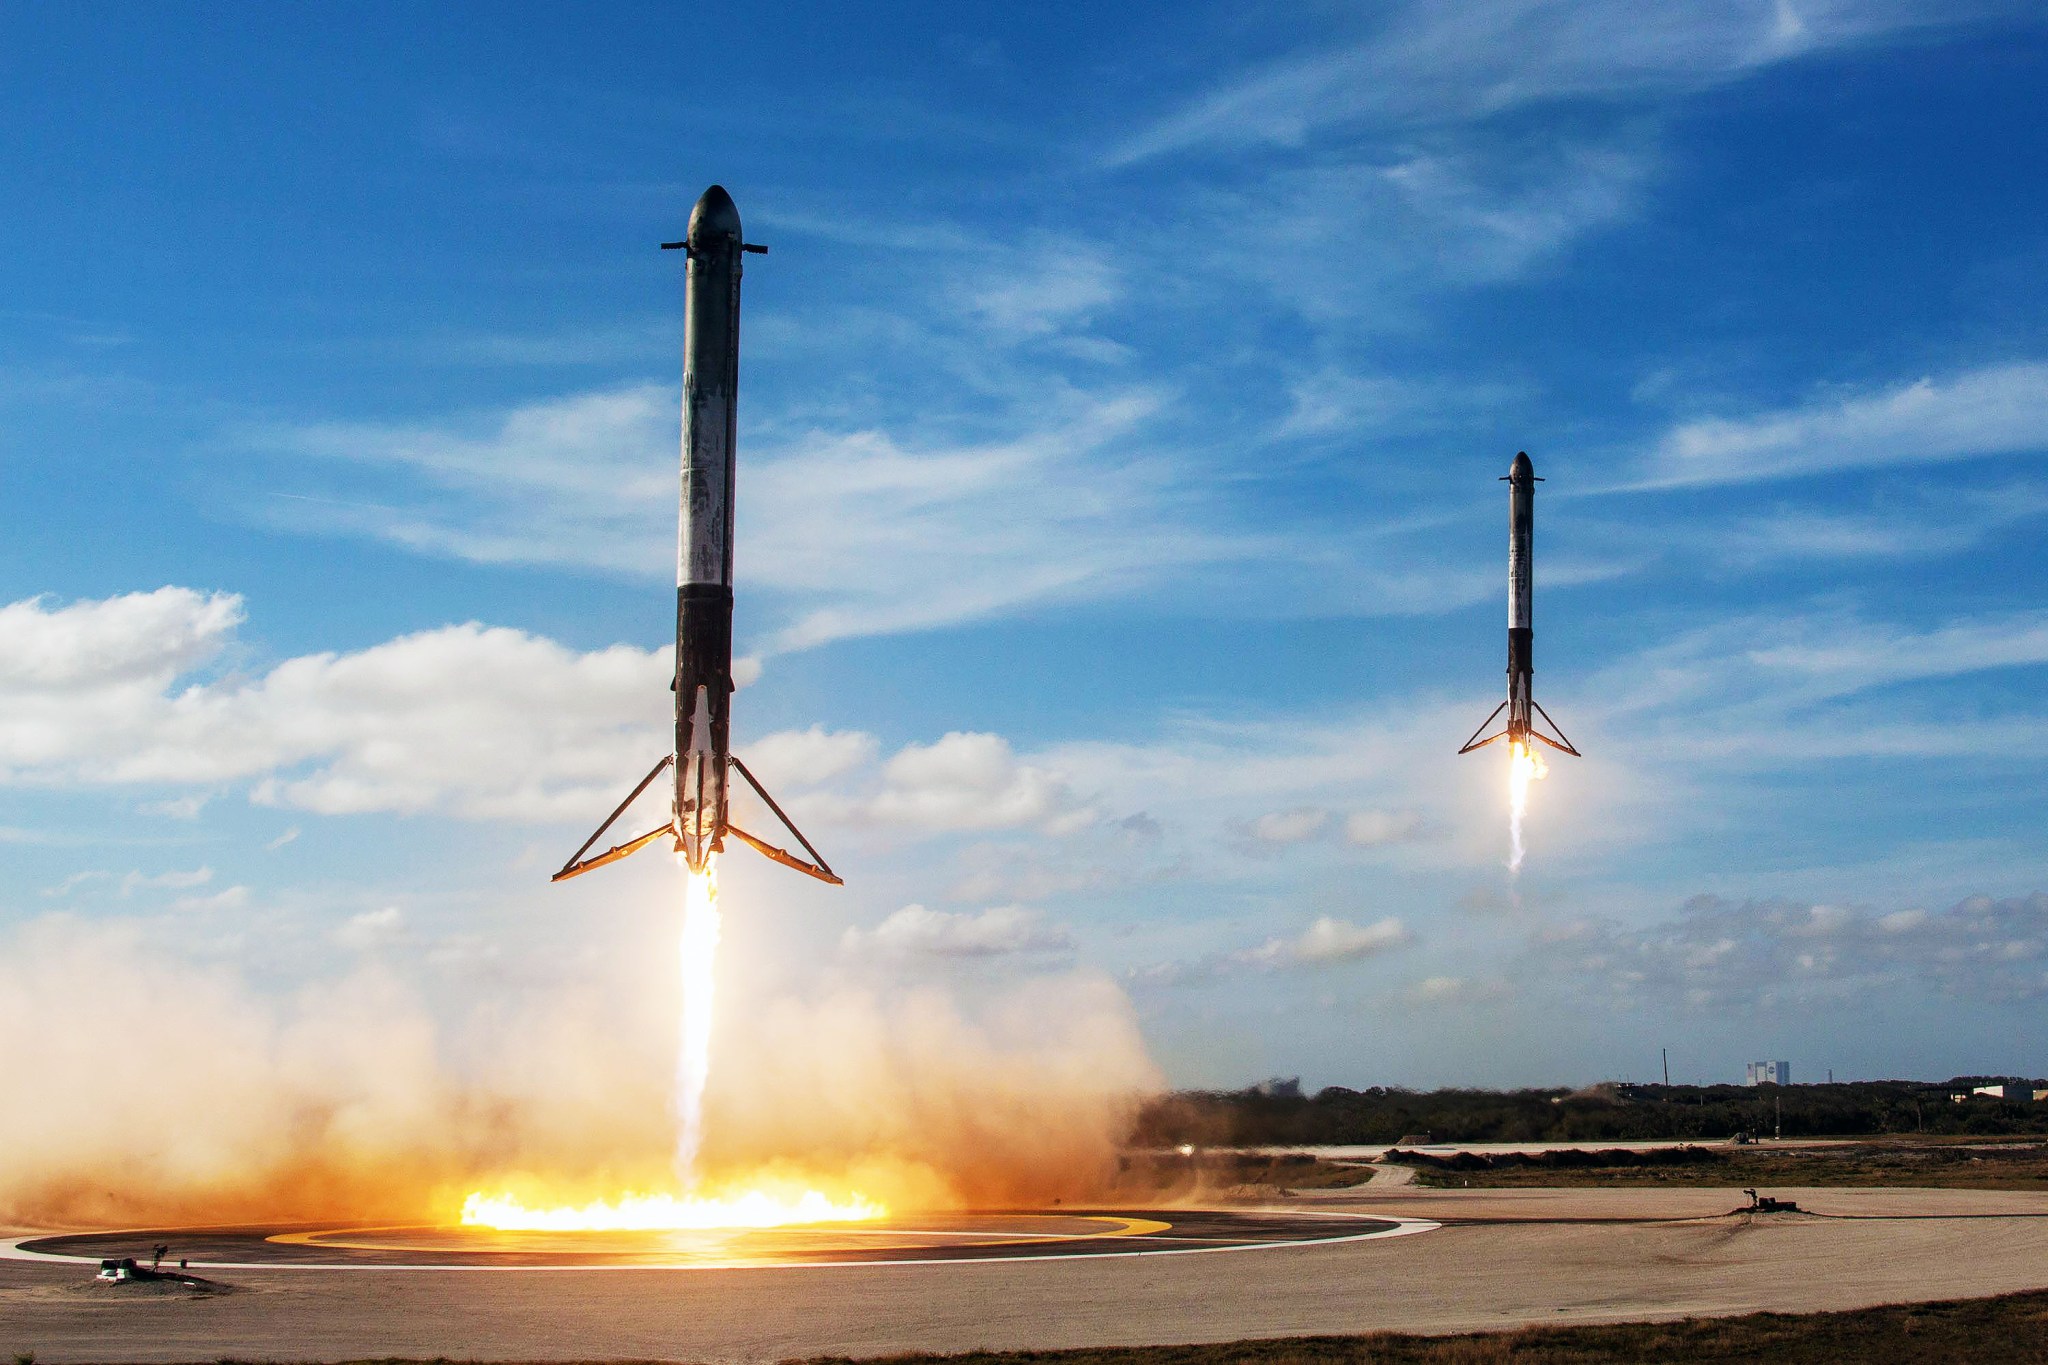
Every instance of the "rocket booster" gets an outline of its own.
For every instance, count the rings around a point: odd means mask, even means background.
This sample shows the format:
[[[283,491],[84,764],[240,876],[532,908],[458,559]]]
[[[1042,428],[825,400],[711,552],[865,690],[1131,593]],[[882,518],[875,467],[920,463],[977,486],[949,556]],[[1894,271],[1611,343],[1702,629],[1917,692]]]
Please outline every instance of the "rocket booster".
[[[726,828],[731,684],[739,303],[744,245],[737,208],[722,186],[705,191],[691,214],[686,241],[687,271],[677,583],[677,632],[673,810],[679,850],[693,870],[702,870],[711,854],[722,851]]]
[[[661,245],[687,254],[677,581],[673,747],[553,878],[556,882],[609,863],[666,837],[693,872],[703,873],[731,834],[777,862],[836,885],[841,881],[730,749],[737,411],[740,291],[743,255],[768,249],[744,242],[738,210],[728,192],[716,184],[705,191],[692,210],[685,240]],[[669,823],[597,855],[584,856],[665,769],[674,779]],[[811,857],[808,862],[731,824],[728,778],[736,770]]]
[[[1503,738],[1526,749],[1534,740],[1571,755],[1579,754],[1533,697],[1533,532],[1535,483],[1543,481],[1533,474],[1533,465],[1526,452],[1519,452],[1503,482],[1510,483],[1509,587],[1507,645],[1507,696],[1458,752],[1470,752]],[[1507,718],[1504,728],[1485,738],[1479,738],[1505,711]],[[1553,734],[1544,734],[1535,721],[1539,716]]]

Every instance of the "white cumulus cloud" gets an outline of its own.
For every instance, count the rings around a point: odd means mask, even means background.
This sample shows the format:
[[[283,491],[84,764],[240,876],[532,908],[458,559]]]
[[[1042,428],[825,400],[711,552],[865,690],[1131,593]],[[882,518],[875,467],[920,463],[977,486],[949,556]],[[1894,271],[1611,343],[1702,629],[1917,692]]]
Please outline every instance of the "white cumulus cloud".
[[[848,953],[877,953],[900,957],[980,958],[1039,953],[1068,953],[1075,947],[1072,937],[1063,927],[1047,923],[1040,913],[1018,906],[995,907],[976,913],[936,911],[915,903],[896,911],[872,930],[847,929],[841,943]]]
[[[388,945],[401,939],[406,931],[404,912],[398,906],[386,906],[379,909],[358,913],[347,920],[334,934],[335,941],[342,946],[357,951],[368,951]]]
[[[990,733],[951,732],[929,745],[910,744],[891,757],[882,768],[880,790],[858,807],[861,816],[876,823],[930,831],[964,831],[1035,828],[1056,834],[1072,832],[1094,821],[1096,813],[1072,793],[1063,777],[1051,769],[1019,761],[1006,739]]]
[[[207,784],[246,778],[259,802],[325,812],[440,811],[481,818],[542,819],[583,815],[660,750],[669,654],[623,645],[584,654],[524,632],[466,624],[424,631],[351,653],[321,653],[284,660],[265,672],[207,677],[203,671],[224,659],[243,614],[239,597],[168,588],[61,607],[33,598],[0,609],[0,782],[18,785]]]
[[[1398,917],[1387,917],[1367,925],[1325,915],[1315,920],[1304,932],[1292,938],[1275,938],[1238,955],[1241,962],[1261,966],[1326,965],[1356,960],[1388,952],[1412,944],[1414,936]]]

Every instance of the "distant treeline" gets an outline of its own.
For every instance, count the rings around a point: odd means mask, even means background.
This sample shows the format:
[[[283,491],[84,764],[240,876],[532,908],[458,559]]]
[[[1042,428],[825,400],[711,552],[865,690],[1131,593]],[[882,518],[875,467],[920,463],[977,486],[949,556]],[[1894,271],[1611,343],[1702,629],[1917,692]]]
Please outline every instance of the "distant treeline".
[[[1460,1173],[1522,1169],[1555,1170],[1633,1168],[1669,1168],[1727,1164],[1727,1149],[1682,1146],[1646,1149],[1585,1150],[1573,1148],[1526,1153],[1513,1152],[1490,1154],[1459,1152],[1438,1156],[1424,1152],[1398,1149],[1386,1159],[1395,1163],[1441,1173]]]
[[[1579,1090],[1533,1089],[1510,1091],[1448,1089],[1425,1092],[1376,1087],[1360,1091],[1335,1086],[1305,1097],[1284,1084],[1233,1092],[1178,1092],[1152,1101],[1141,1113],[1133,1140],[1138,1146],[1305,1145],[1382,1144],[1425,1133],[1438,1142],[1583,1142],[1666,1139],[1726,1139],[1742,1133],[1769,1137],[1781,1123],[1784,1137],[1886,1134],[1983,1135],[2048,1133],[2048,1105],[1977,1097],[1955,1104],[1950,1096],[2011,1078],[1960,1077],[1944,1083],[1883,1081],[1784,1086],[1681,1086],[1605,1084]]]

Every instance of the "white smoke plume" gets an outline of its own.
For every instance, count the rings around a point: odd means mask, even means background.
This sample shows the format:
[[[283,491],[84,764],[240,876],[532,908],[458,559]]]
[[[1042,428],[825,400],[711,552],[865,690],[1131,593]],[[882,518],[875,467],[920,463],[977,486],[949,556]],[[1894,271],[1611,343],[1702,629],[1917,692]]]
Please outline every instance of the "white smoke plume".
[[[568,1199],[671,1186],[674,999],[620,1000],[620,992],[584,988],[454,1025],[437,1022],[411,987],[375,966],[279,999],[259,994],[233,971],[169,958],[131,922],[95,923],[53,914],[0,939],[0,1168],[0,1224],[41,1227],[340,1218],[447,1219],[470,1189],[525,1179]],[[707,1108],[706,1168],[731,1179],[780,1164],[866,1182],[900,1207],[1053,1198],[1101,1187],[1140,1100],[1160,1084],[1121,992],[1100,979],[1047,977],[969,1016],[939,990],[768,1003],[718,1041]]]

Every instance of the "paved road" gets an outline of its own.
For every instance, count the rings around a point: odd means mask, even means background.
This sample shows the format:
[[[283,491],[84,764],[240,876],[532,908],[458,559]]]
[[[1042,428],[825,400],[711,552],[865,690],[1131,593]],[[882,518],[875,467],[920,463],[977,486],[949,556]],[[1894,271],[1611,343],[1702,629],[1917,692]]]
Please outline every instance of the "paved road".
[[[1761,1310],[1803,1311],[2048,1287],[2048,1195],[1981,1191],[1777,1190],[1823,1215],[1730,1216],[1742,1199],[1735,1190],[1437,1190],[1368,1187],[1287,1202],[1286,1208],[1442,1219],[1443,1228],[1422,1235],[1234,1254],[813,1268],[462,1273],[268,1270],[225,1273],[238,1292],[204,1298],[93,1293],[73,1268],[0,1262],[0,1352],[34,1350],[39,1361],[454,1356],[481,1359],[647,1358],[759,1361],[814,1354],[1188,1342],[1383,1329],[1438,1331]]]

